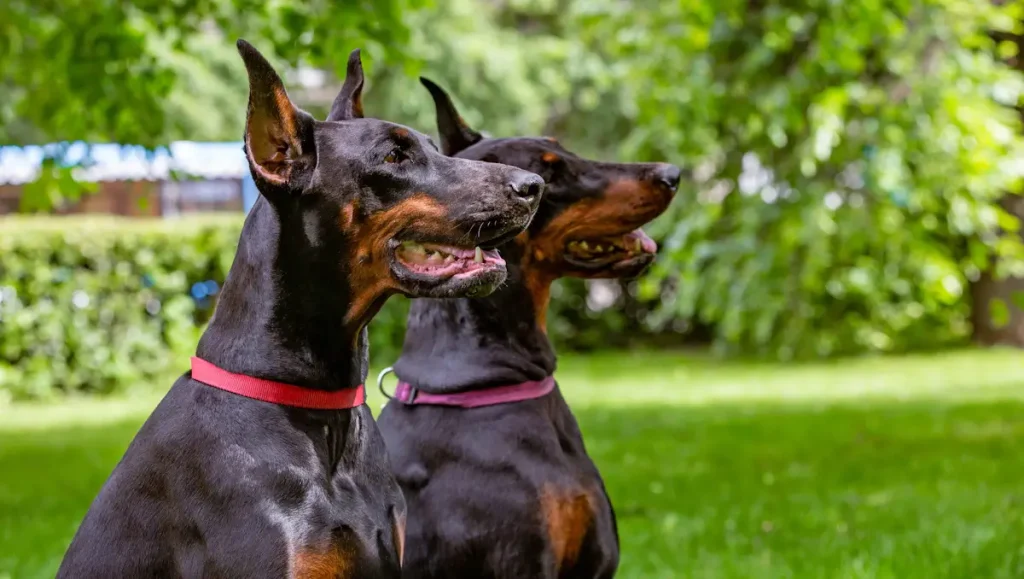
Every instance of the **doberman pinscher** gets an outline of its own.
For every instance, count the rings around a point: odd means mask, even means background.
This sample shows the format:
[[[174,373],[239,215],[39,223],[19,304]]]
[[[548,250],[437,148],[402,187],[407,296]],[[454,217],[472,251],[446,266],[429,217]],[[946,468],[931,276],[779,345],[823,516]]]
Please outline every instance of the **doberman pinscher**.
[[[409,505],[404,578],[601,578],[613,576],[618,564],[618,537],[614,514],[598,471],[587,454],[577,423],[554,381],[555,357],[545,329],[550,286],[557,277],[614,278],[638,276],[653,260],[657,245],[638,228],[667,209],[680,179],[680,169],[672,165],[603,163],[582,159],[549,138],[484,138],[464,124],[444,90],[423,78],[435,101],[443,153],[513,165],[541,174],[547,182],[541,206],[527,231],[499,248],[509,266],[507,283],[485,299],[417,300],[411,306],[403,351],[394,368],[400,385],[378,419],[396,477]]]
[[[325,123],[294,107],[274,69],[251,45],[240,40],[237,46],[248,70],[250,89],[244,149],[261,195],[247,218],[216,312],[199,344],[192,371],[179,378],[143,426],[92,505],[67,552],[58,576],[73,579],[196,577],[369,578],[400,576],[406,505],[389,470],[384,444],[362,395],[367,368],[367,323],[390,294],[443,297],[487,294],[506,278],[505,264],[490,247],[522,232],[538,207],[544,180],[521,169],[446,157],[424,135],[395,124],[363,117],[361,103],[363,76],[358,50],[351,54],[345,82]]]

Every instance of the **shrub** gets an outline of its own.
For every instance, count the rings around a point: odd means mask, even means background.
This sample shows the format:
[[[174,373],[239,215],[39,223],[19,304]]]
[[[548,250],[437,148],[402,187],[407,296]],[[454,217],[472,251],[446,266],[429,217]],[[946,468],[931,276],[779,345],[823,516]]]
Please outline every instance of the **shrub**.
[[[235,216],[169,221],[139,221],[97,218],[3,219],[0,230],[0,396],[18,399],[47,398],[69,393],[110,393],[183,371],[211,309],[212,301],[231,262],[242,222]]]

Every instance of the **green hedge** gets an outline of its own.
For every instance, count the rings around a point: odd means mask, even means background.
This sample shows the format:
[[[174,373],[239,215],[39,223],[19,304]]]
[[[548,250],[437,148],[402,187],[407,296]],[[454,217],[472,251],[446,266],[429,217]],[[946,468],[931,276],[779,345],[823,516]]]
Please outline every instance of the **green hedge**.
[[[193,284],[210,280],[221,282],[230,265],[242,221],[236,216],[168,221],[128,220],[112,218],[5,218],[0,221],[0,397],[19,399],[39,399],[74,393],[107,393],[165,378],[184,370],[202,327],[209,315],[208,300],[196,300],[189,294]]]
[[[74,394],[105,394],[137,387],[163,387],[184,369],[214,305],[217,291],[231,265],[242,222],[240,215],[167,220],[138,220],[108,217],[0,218],[0,399],[45,399]],[[624,337],[640,335],[641,330],[628,308],[613,307],[596,314],[586,308],[584,283],[566,282],[556,288],[549,321],[551,334],[562,349],[586,349],[619,345]],[[408,300],[392,297],[370,326],[371,350],[375,363],[388,365],[395,359],[402,344]]]

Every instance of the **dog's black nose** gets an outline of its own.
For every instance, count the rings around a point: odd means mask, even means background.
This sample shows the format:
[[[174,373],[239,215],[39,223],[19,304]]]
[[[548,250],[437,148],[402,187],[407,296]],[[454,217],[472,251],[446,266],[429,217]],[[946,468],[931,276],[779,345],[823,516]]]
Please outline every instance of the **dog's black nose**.
[[[674,191],[678,187],[681,177],[682,170],[677,166],[669,164],[661,164],[656,171],[655,180],[664,185],[668,188]]]
[[[542,194],[544,189],[544,180],[538,175],[526,172],[524,172],[515,176],[509,184],[510,188],[520,197],[531,200]]]

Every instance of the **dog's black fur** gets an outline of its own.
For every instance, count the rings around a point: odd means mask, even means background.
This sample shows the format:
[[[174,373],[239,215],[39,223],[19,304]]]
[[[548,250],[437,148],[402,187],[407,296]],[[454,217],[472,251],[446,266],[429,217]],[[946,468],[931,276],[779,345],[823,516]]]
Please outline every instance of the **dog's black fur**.
[[[409,510],[404,578],[601,578],[613,576],[618,565],[618,538],[614,513],[598,471],[587,454],[577,423],[557,387],[550,395],[534,400],[472,409],[388,403],[378,421],[391,457],[392,469],[404,492]],[[680,170],[672,165],[599,163],[580,158],[548,138],[484,138],[464,124],[445,92],[424,78],[436,104],[443,152],[461,157],[516,165],[544,176],[547,183],[540,209],[526,233],[500,247],[510,272],[505,285],[485,299],[418,300],[412,304],[403,351],[394,368],[397,377],[428,393],[452,393],[543,379],[555,371],[555,356],[546,334],[545,319],[550,284],[556,277],[628,277],[640,274],[653,259],[653,253],[584,261],[566,249],[568,241],[622,236],[654,218],[667,208],[680,178]]]
[[[246,219],[237,252],[214,317],[198,345],[198,356],[228,371],[323,390],[353,388],[364,382],[367,370],[366,324],[390,293],[435,297],[486,293],[506,277],[502,267],[468,279],[430,279],[404,269],[394,259],[399,240],[420,239],[454,244],[496,242],[522,231],[536,209],[543,180],[513,167],[451,159],[437,152],[427,137],[401,126],[362,117],[361,96],[363,77],[358,51],[350,57],[346,82],[326,122],[318,122],[292,104],[272,67],[251,45],[239,40],[239,50],[249,72],[250,91],[244,149],[262,195]],[[384,444],[366,405],[350,410],[305,410],[252,400],[198,383],[187,373],[178,379],[137,435],[91,507],[66,554],[58,576],[71,579],[110,578],[399,577],[406,505],[388,469]]]

